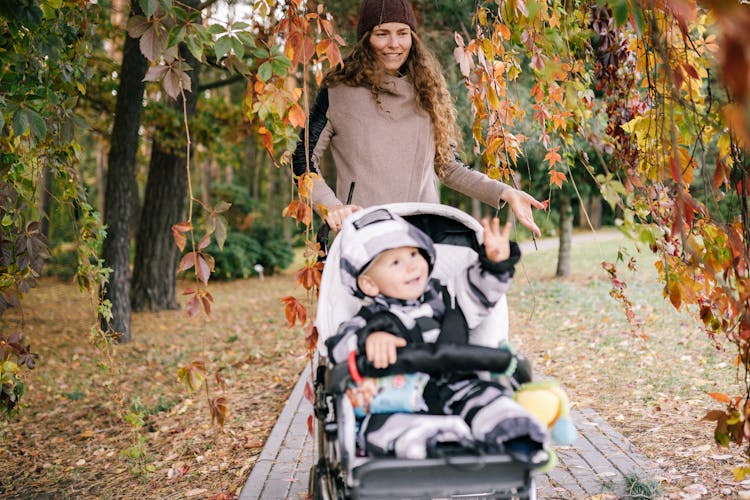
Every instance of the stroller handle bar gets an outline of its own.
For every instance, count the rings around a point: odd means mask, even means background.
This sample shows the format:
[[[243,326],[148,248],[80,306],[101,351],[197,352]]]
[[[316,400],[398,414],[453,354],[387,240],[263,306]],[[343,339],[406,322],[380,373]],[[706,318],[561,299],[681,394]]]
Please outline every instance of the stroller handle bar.
[[[329,379],[330,389],[335,393],[341,394],[345,391],[349,381],[359,382],[364,377],[382,377],[390,375],[421,372],[436,376],[448,373],[486,371],[503,374],[513,366],[516,356],[510,349],[485,347],[476,345],[436,344],[427,343],[425,344],[413,344],[397,349],[397,359],[395,363],[383,369],[376,368],[367,360],[365,355],[352,352],[346,362],[339,363],[332,368]]]

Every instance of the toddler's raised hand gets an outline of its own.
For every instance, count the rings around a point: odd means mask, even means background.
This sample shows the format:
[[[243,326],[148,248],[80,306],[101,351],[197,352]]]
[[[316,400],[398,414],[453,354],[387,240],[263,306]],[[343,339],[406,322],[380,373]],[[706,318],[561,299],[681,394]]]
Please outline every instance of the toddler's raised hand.
[[[484,241],[485,251],[488,259],[494,262],[500,262],[507,259],[510,255],[510,234],[512,226],[509,221],[500,229],[500,220],[496,217],[491,220],[485,217],[480,221],[484,231]]]

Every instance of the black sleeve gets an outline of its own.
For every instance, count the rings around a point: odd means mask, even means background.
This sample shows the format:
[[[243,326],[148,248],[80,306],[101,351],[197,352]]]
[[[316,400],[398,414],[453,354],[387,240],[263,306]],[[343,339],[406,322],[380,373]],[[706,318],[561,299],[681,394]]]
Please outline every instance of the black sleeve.
[[[515,265],[520,259],[521,255],[521,251],[519,245],[514,241],[510,241],[510,254],[508,259],[498,262],[489,261],[483,244],[480,248],[479,257],[480,263],[483,269],[485,269],[495,274],[500,274],[508,271],[510,277],[513,277]]]
[[[322,88],[319,92],[313,105],[310,111],[308,126],[309,130],[309,157],[305,158],[305,129],[301,130],[298,142],[294,153],[292,157],[292,165],[295,176],[300,176],[306,172],[308,161],[311,172],[317,172],[317,168],[313,165],[312,158],[312,154],[323,130],[327,122],[327,112],[329,104],[328,92],[328,88]]]
[[[403,338],[409,343],[423,342],[418,332],[408,330],[396,315],[386,311],[381,311],[368,318],[365,326],[357,330],[356,334],[358,338],[358,352],[365,353],[365,341],[370,334],[377,331],[383,331],[388,332],[398,337]]]

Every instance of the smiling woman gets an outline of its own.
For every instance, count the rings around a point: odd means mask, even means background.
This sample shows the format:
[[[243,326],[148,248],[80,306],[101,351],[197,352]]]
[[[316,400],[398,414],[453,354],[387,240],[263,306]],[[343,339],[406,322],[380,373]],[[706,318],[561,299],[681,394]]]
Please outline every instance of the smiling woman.
[[[310,112],[308,128],[302,131],[293,159],[294,174],[299,178],[309,172],[319,174],[313,181],[313,205],[334,230],[338,230],[347,216],[363,207],[394,202],[418,202],[439,203],[439,182],[494,207],[508,202],[518,221],[539,236],[540,232],[533,219],[532,208],[542,209],[544,205],[529,195],[469,168],[457,158],[456,147],[461,142],[452,101],[439,62],[418,36],[415,15],[408,0],[363,0],[357,27],[358,41],[342,64],[329,72]],[[330,146],[336,171],[335,192],[320,174],[319,163],[324,152]],[[348,194],[353,184],[357,184],[349,201]]]

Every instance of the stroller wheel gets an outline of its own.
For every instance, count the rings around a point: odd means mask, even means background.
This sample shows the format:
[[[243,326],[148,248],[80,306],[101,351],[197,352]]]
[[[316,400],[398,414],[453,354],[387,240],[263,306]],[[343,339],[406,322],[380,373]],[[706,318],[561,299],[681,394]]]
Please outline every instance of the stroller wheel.
[[[328,481],[325,472],[325,468],[319,463],[312,466],[310,472],[308,495],[313,500],[329,500],[331,496],[328,490]]]

